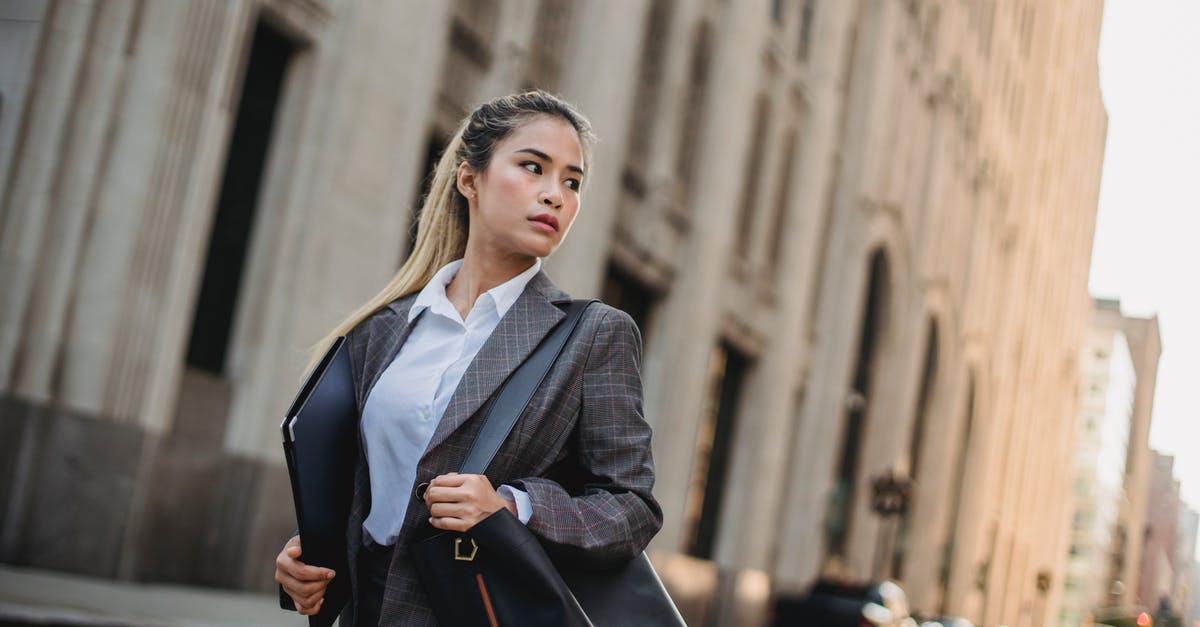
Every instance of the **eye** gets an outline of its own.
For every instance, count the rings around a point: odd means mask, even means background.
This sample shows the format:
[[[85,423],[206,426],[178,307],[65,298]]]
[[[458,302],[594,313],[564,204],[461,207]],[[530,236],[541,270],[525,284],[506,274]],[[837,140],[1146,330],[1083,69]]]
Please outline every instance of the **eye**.
[[[579,191],[581,184],[580,180],[572,178],[565,181],[567,187],[573,191]]]
[[[542,174],[542,169],[540,164],[534,161],[524,161],[519,165],[524,168],[533,173],[538,174]]]

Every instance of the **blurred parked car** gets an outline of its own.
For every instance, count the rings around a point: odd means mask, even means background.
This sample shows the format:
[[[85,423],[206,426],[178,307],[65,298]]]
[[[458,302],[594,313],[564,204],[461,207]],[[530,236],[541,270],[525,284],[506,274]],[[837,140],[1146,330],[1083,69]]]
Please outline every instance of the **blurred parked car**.
[[[775,599],[771,627],[917,627],[916,621],[910,616],[906,595],[899,585],[890,581],[875,583],[850,583],[827,580],[818,580],[807,593],[801,596],[791,596],[781,595]]]

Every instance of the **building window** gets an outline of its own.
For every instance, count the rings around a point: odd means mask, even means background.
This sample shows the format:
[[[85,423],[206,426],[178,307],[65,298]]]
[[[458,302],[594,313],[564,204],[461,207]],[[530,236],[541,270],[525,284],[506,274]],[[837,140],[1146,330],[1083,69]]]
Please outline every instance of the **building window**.
[[[888,285],[890,281],[889,265],[883,250],[876,250],[871,257],[857,351],[857,358],[850,390],[845,403],[840,449],[835,468],[835,481],[827,511],[825,547],[827,556],[844,556],[849,533],[853,523],[854,504],[859,484],[859,457],[873,390],[872,376],[879,347],[886,330],[886,315],[889,305]]]
[[[758,202],[758,194],[763,170],[762,165],[766,138],[766,131],[770,115],[770,107],[768,99],[761,94],[757,100],[754,126],[745,161],[743,175],[740,214],[735,245],[735,249],[739,257],[746,257],[751,247]]]
[[[657,295],[651,288],[628,273],[614,266],[610,266],[601,290],[601,300],[607,304],[624,311],[631,316],[641,332],[644,346],[646,342],[646,335],[657,299]]]
[[[781,25],[783,21],[784,5],[784,0],[772,0],[771,5],[771,16],[773,23],[777,26]]]
[[[715,348],[710,358],[709,384],[706,404],[697,435],[695,464],[687,501],[686,522],[688,529],[685,546],[688,554],[703,559],[712,559],[718,534],[718,526],[733,446],[734,427],[741,394],[749,367],[749,360],[726,343],[722,343]]]
[[[673,0],[654,0],[649,10],[648,24],[642,44],[642,52],[639,70],[638,86],[632,111],[633,119],[629,127],[627,170],[641,178],[654,134],[654,122],[659,100],[663,78],[669,26]]]
[[[529,85],[551,91],[555,91],[561,78],[562,70],[561,62],[564,56],[566,42],[569,40],[569,31],[571,12],[571,3],[567,0],[541,0],[536,19],[533,39],[531,43],[527,81]]]
[[[803,62],[807,62],[809,58],[811,43],[811,37],[815,15],[815,6],[816,0],[804,0],[800,12],[800,24],[797,47],[797,60]]]
[[[456,0],[450,28],[450,44],[443,72],[444,79],[441,85],[441,105],[454,113],[454,118],[468,110],[477,97],[475,91],[493,61],[493,41],[497,24],[497,3],[490,0]]]
[[[397,267],[403,264],[414,248],[417,235],[420,212],[428,196],[435,168],[442,155],[448,140],[445,135],[435,130],[429,136],[427,141],[423,168],[420,172],[421,182],[417,187],[417,194],[411,205],[412,209],[409,216],[409,226],[407,230],[407,240],[405,249],[401,253],[401,259]]]
[[[225,162],[225,168],[208,246],[200,292],[193,319],[186,360],[188,366],[215,374],[223,374],[240,290],[271,138],[288,65],[296,51],[295,44],[266,22],[260,20],[254,33],[235,120]]]
[[[788,210],[789,193],[796,181],[792,176],[798,139],[796,129],[788,132],[784,142],[784,156],[781,162],[775,197],[770,207],[773,214],[771,222],[772,226],[769,236],[768,255],[768,263],[773,273],[778,270],[784,237],[785,221]]]
[[[698,29],[693,40],[690,64],[689,81],[684,100],[679,149],[676,158],[676,174],[686,190],[689,187],[695,173],[696,159],[700,146],[700,141],[705,112],[711,61],[712,29],[708,23],[702,23]]]

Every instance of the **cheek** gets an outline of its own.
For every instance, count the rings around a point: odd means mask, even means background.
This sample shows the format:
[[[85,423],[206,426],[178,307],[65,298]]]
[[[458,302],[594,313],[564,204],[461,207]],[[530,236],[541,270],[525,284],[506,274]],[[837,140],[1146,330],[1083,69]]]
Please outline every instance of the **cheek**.
[[[580,205],[577,200],[572,206],[564,208],[564,211],[559,215],[560,223],[564,223],[563,234],[565,235],[570,228],[578,214],[580,207]]]
[[[495,197],[494,199],[507,205],[518,204],[523,193],[528,185],[526,177],[522,177],[520,172],[511,172],[501,176],[497,176],[494,181]]]

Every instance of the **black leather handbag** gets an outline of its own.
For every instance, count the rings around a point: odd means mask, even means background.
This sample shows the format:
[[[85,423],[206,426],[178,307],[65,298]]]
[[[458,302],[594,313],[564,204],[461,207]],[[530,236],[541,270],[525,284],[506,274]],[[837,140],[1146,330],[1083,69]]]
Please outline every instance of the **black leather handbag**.
[[[682,626],[686,625],[644,553],[617,567],[599,570],[554,563],[533,534],[506,509],[498,510],[465,533],[441,532],[412,543],[410,556],[440,624],[451,626],[596,627]],[[479,434],[460,471],[464,474],[482,474],[553,364],[591,301],[573,301],[567,308],[567,316],[508,379],[489,410]]]

